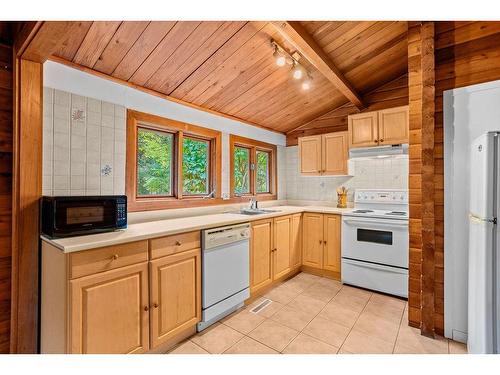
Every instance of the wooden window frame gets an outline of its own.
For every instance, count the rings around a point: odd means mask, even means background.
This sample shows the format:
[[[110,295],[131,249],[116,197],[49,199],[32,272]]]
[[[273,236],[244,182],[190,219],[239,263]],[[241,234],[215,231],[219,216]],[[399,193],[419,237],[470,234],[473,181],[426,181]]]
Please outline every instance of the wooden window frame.
[[[272,144],[267,143],[244,137],[234,135],[230,135],[230,190],[231,200],[235,202],[240,202],[247,201],[250,197],[254,197],[258,200],[273,200],[277,199],[277,146]],[[235,184],[234,171],[234,150],[236,146],[250,149],[250,163],[254,165],[255,167],[250,170],[250,193],[240,195],[236,195],[234,191]],[[256,151],[263,151],[269,153],[269,192],[257,193],[256,191]]]
[[[128,200],[128,208],[129,212],[204,206],[224,203],[221,197],[221,175],[222,133],[218,131],[166,118],[129,109],[127,113],[127,127],[126,174],[126,193]],[[174,158],[173,163],[172,190],[173,196],[137,196],[137,136],[139,128],[159,131],[174,134]],[[209,141],[209,194],[213,189],[215,193],[215,198],[205,199],[203,195],[182,195],[182,146],[184,135],[192,138]]]

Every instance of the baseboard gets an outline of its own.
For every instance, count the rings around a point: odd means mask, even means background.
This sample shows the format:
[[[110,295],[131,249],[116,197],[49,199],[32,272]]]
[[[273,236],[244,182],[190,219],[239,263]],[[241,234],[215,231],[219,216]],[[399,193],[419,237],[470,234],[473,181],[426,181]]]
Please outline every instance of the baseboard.
[[[309,266],[303,265],[300,267],[300,271],[307,273],[308,273],[319,276],[330,278],[339,281],[341,280],[341,274],[342,273],[333,271],[321,269]]]
[[[148,351],[144,354],[164,354],[174,348],[174,347],[195,334],[196,334],[196,324],[192,326],[187,328],[155,348]]]

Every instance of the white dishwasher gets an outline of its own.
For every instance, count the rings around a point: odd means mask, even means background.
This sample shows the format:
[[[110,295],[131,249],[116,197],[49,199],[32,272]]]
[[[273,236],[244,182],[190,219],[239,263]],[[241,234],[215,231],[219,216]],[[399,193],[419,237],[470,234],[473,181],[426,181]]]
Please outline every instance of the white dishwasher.
[[[244,301],[250,297],[249,286],[250,282],[249,269],[249,252],[250,224],[241,224],[209,229],[202,231],[202,320],[197,324],[198,332],[203,330],[242,306]]]

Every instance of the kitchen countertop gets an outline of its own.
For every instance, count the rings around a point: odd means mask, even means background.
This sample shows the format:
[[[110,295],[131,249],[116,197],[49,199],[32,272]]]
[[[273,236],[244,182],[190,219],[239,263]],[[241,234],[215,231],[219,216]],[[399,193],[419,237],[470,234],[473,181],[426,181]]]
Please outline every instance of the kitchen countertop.
[[[41,235],[42,240],[58,248],[65,253],[69,253],[125,243],[170,235],[204,229],[235,224],[248,222],[297,213],[306,212],[340,214],[351,212],[353,208],[347,208],[343,209],[334,207],[324,206],[271,206],[264,208],[272,210],[277,210],[277,212],[255,215],[245,215],[233,212],[208,215],[195,216],[131,224],[125,230],[82,236],[59,239],[51,239]]]

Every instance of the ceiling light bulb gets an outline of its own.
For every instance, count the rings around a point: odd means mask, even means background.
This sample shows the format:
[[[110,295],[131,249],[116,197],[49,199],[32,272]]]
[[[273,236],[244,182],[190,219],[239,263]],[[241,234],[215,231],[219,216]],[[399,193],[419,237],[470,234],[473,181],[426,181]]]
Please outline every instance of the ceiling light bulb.
[[[301,69],[300,65],[296,65],[296,66],[293,73],[293,77],[298,80],[302,78],[303,74],[302,67]]]
[[[276,57],[276,64],[281,67],[285,65],[286,64],[286,60],[285,56],[281,56],[283,55]]]
[[[305,90],[309,90],[311,86],[311,84],[309,80],[305,80],[302,84],[302,89]]]

